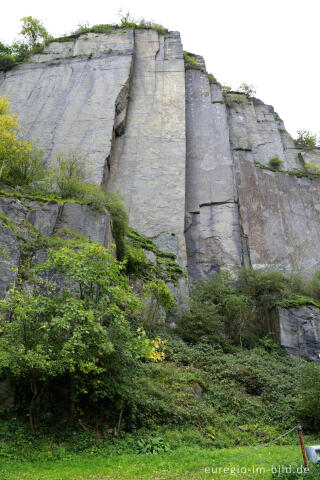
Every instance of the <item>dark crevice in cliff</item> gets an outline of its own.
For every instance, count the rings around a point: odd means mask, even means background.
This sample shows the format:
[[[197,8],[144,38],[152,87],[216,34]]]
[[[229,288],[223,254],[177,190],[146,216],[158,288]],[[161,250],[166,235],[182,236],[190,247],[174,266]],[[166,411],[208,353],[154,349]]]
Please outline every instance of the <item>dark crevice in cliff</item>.
[[[200,208],[207,206],[221,205],[230,204],[235,204],[238,202],[234,200],[227,200],[225,201],[214,202],[210,202],[204,203],[199,205]]]
[[[106,186],[111,170],[112,161],[113,153],[115,147],[115,143],[118,137],[124,135],[126,129],[127,115],[130,96],[130,90],[133,71],[134,54],[131,61],[131,66],[129,74],[127,81],[123,84],[117,97],[115,102],[114,125],[112,134],[112,138],[109,155],[105,159],[103,174],[102,185]]]

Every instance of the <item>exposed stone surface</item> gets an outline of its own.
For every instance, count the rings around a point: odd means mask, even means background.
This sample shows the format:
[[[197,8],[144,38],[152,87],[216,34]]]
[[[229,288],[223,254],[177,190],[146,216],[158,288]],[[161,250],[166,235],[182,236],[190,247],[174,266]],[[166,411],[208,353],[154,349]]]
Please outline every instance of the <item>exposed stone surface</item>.
[[[319,220],[320,208],[320,179],[299,178],[283,173],[276,173],[258,168],[254,165],[251,152],[244,152],[239,151],[233,153],[237,160],[239,205],[243,232],[247,239],[251,262],[253,266],[284,268],[298,272],[302,272],[306,277],[320,269],[320,249],[314,247],[320,244],[320,224]]]
[[[294,142],[285,129],[282,121],[274,111],[273,107],[265,104],[259,100],[255,99],[247,99],[244,97],[241,101],[232,103],[229,109],[230,142],[233,151],[243,149],[250,150],[255,161],[268,166],[271,158],[277,156],[283,163],[282,169],[290,170],[302,170],[303,166],[298,156],[299,150],[295,149]],[[232,101],[233,96],[229,95]]]
[[[203,58],[195,55],[196,69],[185,71],[181,41],[177,31],[162,37],[154,30],[121,30],[107,34],[85,34],[68,42],[54,42],[47,46],[42,54],[33,56],[32,61],[0,74],[0,94],[6,93],[11,96],[13,111],[19,114],[25,133],[40,143],[45,152],[45,158],[52,163],[57,153],[74,151],[84,156],[87,163],[87,178],[113,191],[118,190],[123,194],[128,211],[131,225],[144,235],[153,239],[162,250],[174,253],[182,267],[188,268],[190,280],[202,281],[218,270],[235,271],[241,264],[299,271],[307,277],[320,268],[320,179],[316,174],[320,164],[320,150],[297,147],[273,108],[258,100],[234,93],[223,96],[219,83],[209,83]],[[105,245],[112,241],[109,218],[84,206],[69,204],[63,206],[1,198],[0,209],[28,235],[23,225],[28,221],[47,237],[62,228],[73,231]],[[310,345],[319,343],[315,312],[311,309],[282,312],[282,323],[288,349],[296,349],[293,338],[301,323],[305,329],[303,344],[309,356],[313,355]],[[16,275],[10,268],[18,266],[20,255],[19,241],[11,229],[2,225],[0,235],[0,295],[4,295]],[[169,286],[181,305],[185,303],[188,293],[187,279],[182,277],[177,286]],[[264,169],[275,155],[283,162],[280,169],[304,175],[301,179],[294,175]],[[37,252],[35,262],[44,258],[46,252]],[[149,260],[156,262],[149,252]]]
[[[186,175],[186,238],[188,257],[188,270],[191,280],[202,281],[206,279],[213,273],[222,269],[233,270],[240,267],[242,261],[238,212],[237,197],[233,169],[233,163],[229,140],[229,128],[227,118],[227,113],[220,87],[215,84],[209,84],[207,73],[200,70],[186,70],[186,118],[187,140]],[[201,64],[204,64],[203,58]]]
[[[186,261],[184,238],[185,184],[185,96],[184,65],[181,42],[178,33],[171,32],[167,39],[152,30],[135,30],[135,59],[130,90],[130,101],[128,110],[126,132],[116,140],[110,162],[110,172],[106,182],[107,189],[119,190],[124,196],[131,223],[139,232],[154,239],[160,248],[177,254],[180,265],[185,265]]]
[[[55,227],[55,231],[59,231],[61,229],[69,230],[100,244],[107,247],[114,241],[112,236],[110,216],[108,212],[103,212],[95,210],[86,205],[81,205],[73,203],[65,203],[58,221]]]
[[[280,338],[281,344],[289,354],[311,361],[320,361],[320,311],[318,308],[311,306],[304,306],[299,308],[293,308],[287,309],[279,308],[280,330]]]
[[[133,30],[110,35],[90,34],[81,37],[74,42],[52,43],[45,49],[45,53],[37,56],[38,63],[23,64],[0,76],[0,94],[8,94],[12,102],[12,110],[19,115],[19,119],[27,136],[38,142],[45,153],[45,159],[54,164],[57,153],[67,153],[72,151],[84,157],[86,162],[88,179],[98,184],[102,183],[106,161],[110,154],[113,140],[113,132],[117,114],[118,99],[123,89],[127,92],[133,57]],[[48,55],[59,59],[48,62]],[[116,45],[117,51],[108,51]],[[126,108],[122,99],[122,112]],[[39,59],[47,61],[39,64]]]
[[[32,224],[39,233],[48,236],[53,235],[63,228],[71,232],[81,235],[106,247],[114,243],[111,230],[110,215],[106,212],[102,212],[94,210],[88,206],[71,203],[60,205],[52,203],[45,203],[41,206],[37,201],[22,200],[0,197],[0,210],[13,224],[5,226],[6,218],[0,222],[0,298],[3,298],[10,287],[15,282],[21,259],[21,243],[30,236],[28,225]],[[46,260],[47,252],[42,249],[33,256],[32,261],[36,264]],[[63,277],[59,274],[55,283],[58,284]]]
[[[238,215],[238,206],[234,203],[223,203],[225,204],[206,206],[202,207],[199,214],[195,213],[191,214],[191,223],[186,232],[186,237],[188,257],[188,271],[192,280],[201,281],[208,279],[210,275],[221,270],[225,270],[232,271],[236,268],[240,268],[242,256],[240,238],[240,229]]]
[[[4,297],[6,292],[15,281],[17,276],[16,270],[18,267],[20,259],[20,246],[18,240],[12,231],[8,228],[4,226],[0,223],[0,298]]]

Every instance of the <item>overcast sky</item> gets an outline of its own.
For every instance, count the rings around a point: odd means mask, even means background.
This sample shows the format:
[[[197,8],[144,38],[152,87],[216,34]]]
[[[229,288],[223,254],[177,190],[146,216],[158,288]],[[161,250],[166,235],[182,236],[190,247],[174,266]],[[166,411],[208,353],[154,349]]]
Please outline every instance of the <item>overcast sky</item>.
[[[320,97],[319,92],[320,84],[319,43],[320,0],[199,0],[190,2],[178,0],[160,0],[156,2],[151,0],[51,0],[9,0],[2,10],[0,21],[0,40],[9,44],[16,36],[20,28],[20,18],[29,15],[41,19],[50,33],[56,36],[67,33],[76,28],[77,24],[86,21],[90,24],[117,22],[119,9],[129,10],[133,17],[138,19],[143,17],[161,24],[171,30],[179,30],[185,50],[204,56],[208,70],[222,83],[236,88],[243,82],[255,85],[257,92],[257,96],[267,103],[272,104],[283,119],[288,130],[294,137],[300,128],[319,132]]]

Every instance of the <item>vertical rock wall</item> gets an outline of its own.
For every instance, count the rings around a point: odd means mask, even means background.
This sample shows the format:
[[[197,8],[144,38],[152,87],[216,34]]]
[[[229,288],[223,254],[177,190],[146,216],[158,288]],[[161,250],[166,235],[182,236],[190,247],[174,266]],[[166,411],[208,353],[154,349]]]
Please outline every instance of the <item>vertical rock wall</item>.
[[[247,242],[251,264],[255,267],[263,267],[289,270],[309,276],[320,268],[320,250],[314,246],[320,243],[320,179],[316,176],[306,176],[305,162],[308,157],[317,158],[317,151],[304,152],[296,148],[292,139],[285,130],[282,122],[271,107],[255,99],[245,99],[228,107],[228,114],[230,129],[230,144],[232,149],[238,195],[240,219],[242,230]],[[269,167],[269,160],[274,156],[278,156],[283,162],[281,168],[282,172],[275,172],[262,167]]]
[[[226,108],[223,102],[221,91],[217,85],[209,84],[208,75],[200,69],[204,66],[204,59],[197,57],[199,69],[191,69],[186,71],[186,117],[187,139],[186,174],[186,237],[188,256],[188,271],[191,279],[197,281],[204,280],[213,273],[221,268],[231,270],[240,267],[242,258],[237,199],[234,177],[232,158],[229,141],[229,129]]]
[[[107,35],[99,34],[87,34],[68,42],[53,42],[46,47],[43,54],[35,55],[32,61],[17,67],[6,73],[0,73],[0,93],[9,95],[12,102],[12,110],[18,114],[25,134],[35,140],[45,152],[45,159],[51,163],[55,163],[56,153],[74,152],[85,159],[87,166],[87,176],[90,181],[101,184],[104,176],[105,164],[110,154],[117,115],[126,109],[126,103],[121,102],[121,93],[128,89],[132,65],[134,45],[133,30],[124,30]]]
[[[303,306],[299,308],[288,308],[290,309],[279,308],[280,334],[280,340],[281,344],[289,354],[311,361],[320,361],[320,311],[318,308],[311,306]]]
[[[320,150],[298,150],[274,109],[258,100],[231,93],[224,97],[218,84],[209,82],[203,58],[194,55],[195,69],[185,71],[181,41],[177,31],[163,36],[152,30],[128,30],[120,29],[107,34],[84,34],[68,42],[53,42],[29,62],[0,75],[0,92],[11,95],[13,111],[18,113],[25,133],[39,142],[49,162],[54,162],[57,153],[73,151],[87,158],[87,179],[112,190],[119,190],[124,196],[132,226],[145,235],[154,239],[161,249],[175,253],[181,266],[188,269],[190,278],[195,281],[206,280],[213,272],[223,269],[234,271],[244,262],[259,266],[300,270],[308,276],[320,267],[320,228],[319,224],[320,198],[319,176],[305,176],[320,165]],[[282,160],[281,173],[268,170],[270,158],[275,156]]]
[[[172,32],[165,38],[152,30],[135,30],[135,55],[126,128],[124,135],[115,139],[113,152],[110,161],[110,169],[106,182],[106,188],[120,191],[124,196],[130,219],[131,225],[148,237],[152,237],[161,249],[175,253],[181,265],[186,266],[184,231],[185,197],[185,93],[183,52],[179,34]]]

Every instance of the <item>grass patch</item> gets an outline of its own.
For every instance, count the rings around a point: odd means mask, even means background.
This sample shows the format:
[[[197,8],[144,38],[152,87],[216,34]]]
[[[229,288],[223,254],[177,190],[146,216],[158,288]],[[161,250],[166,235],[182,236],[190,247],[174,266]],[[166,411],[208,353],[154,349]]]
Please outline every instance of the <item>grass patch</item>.
[[[62,480],[106,479],[125,480],[148,480],[165,478],[171,475],[197,471],[201,471],[186,477],[194,480],[212,478],[212,476],[205,472],[205,468],[249,452],[250,447],[219,450],[212,448],[203,449],[196,447],[183,447],[176,450],[156,455],[146,455],[128,454],[104,456],[100,455],[71,455],[65,459],[55,461],[49,460],[31,463],[6,461],[2,462],[1,468],[2,472],[1,476],[2,480]],[[294,464],[301,463],[301,454],[299,445],[291,446],[272,446],[254,454],[226,465],[225,473],[214,474],[214,479],[245,479],[249,480],[259,478],[259,480],[272,478],[271,471],[272,466],[290,463]],[[260,470],[252,474],[253,465]],[[249,471],[244,476],[240,469]],[[234,473],[230,473],[233,466]]]
[[[204,71],[204,68],[199,65],[196,55],[193,54],[185,51],[183,52],[185,67],[186,70],[191,69]]]
[[[140,252],[144,250],[152,252],[156,257],[156,265],[146,261],[143,266],[143,271],[138,272],[144,279],[149,280],[156,278],[161,279],[167,282],[170,282],[176,285],[180,277],[187,275],[177,262],[175,254],[161,251],[153,240],[142,235],[130,226],[128,233],[128,242],[130,247],[136,251]],[[134,254],[133,250],[132,254]]]
[[[264,170],[268,170],[277,173],[283,173],[294,176],[298,178],[302,178],[304,177],[309,178],[313,178],[320,175],[317,173],[313,173],[305,171],[293,171],[285,170],[278,168],[274,168],[271,166],[264,165],[257,161],[255,161],[255,166],[259,168]]]

